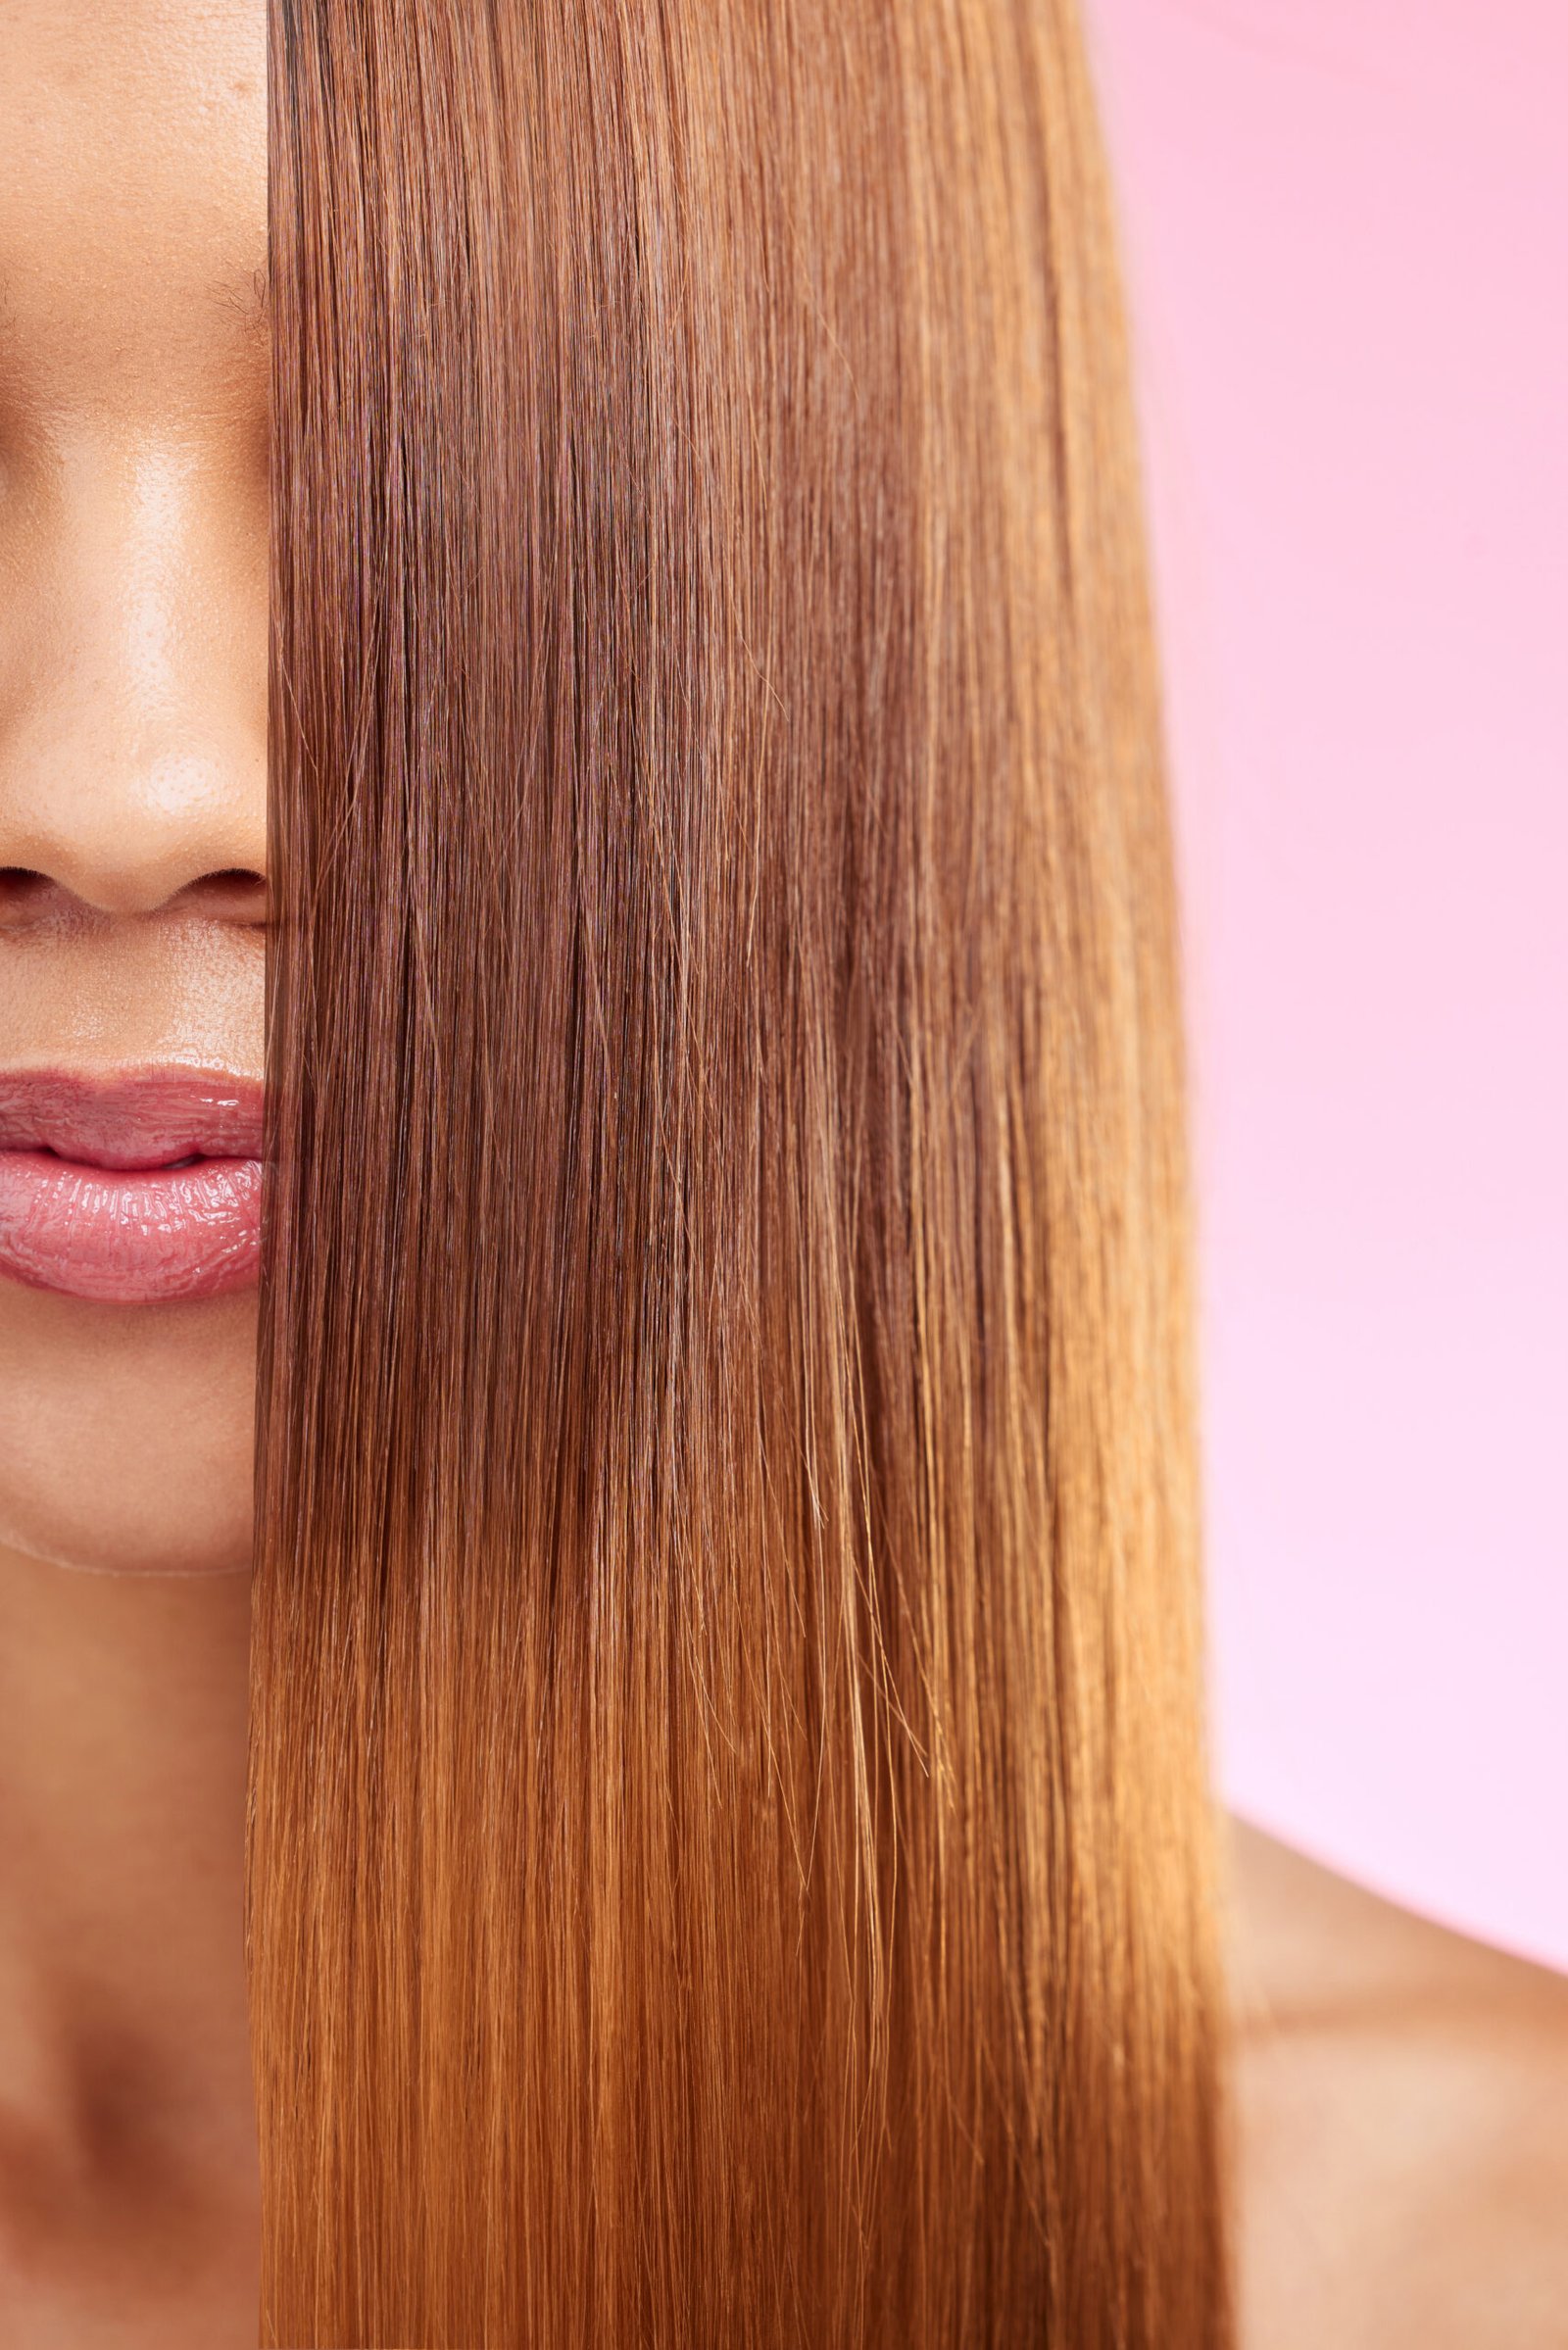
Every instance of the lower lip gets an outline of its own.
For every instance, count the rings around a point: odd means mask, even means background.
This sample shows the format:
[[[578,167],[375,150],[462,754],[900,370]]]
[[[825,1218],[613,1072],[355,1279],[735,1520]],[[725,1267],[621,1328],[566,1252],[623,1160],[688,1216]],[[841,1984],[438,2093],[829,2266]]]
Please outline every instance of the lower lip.
[[[256,1279],[260,1245],[261,1160],[249,1157],[203,1157],[184,1165],[123,1169],[94,1165],[28,1149],[0,1149],[0,1273],[30,1286],[110,1303],[189,1301],[243,1288]]]

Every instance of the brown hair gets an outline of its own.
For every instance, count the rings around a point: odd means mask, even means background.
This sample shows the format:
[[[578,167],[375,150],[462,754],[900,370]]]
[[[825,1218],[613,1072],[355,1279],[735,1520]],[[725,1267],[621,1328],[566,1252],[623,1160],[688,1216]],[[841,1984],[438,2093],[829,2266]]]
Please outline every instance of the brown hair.
[[[1227,2340],[1205,1793],[1177,938],[1118,298],[1090,91],[1068,0],[271,0],[274,463],[273,852],[281,929],[270,1003],[275,1167],[265,1276],[250,1899],[270,2344],[1209,2350]]]

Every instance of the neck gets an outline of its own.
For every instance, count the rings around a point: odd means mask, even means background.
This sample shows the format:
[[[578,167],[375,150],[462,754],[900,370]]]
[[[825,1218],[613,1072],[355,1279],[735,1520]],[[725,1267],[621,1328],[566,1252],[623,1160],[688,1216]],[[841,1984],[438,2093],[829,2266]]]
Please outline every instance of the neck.
[[[0,2127],[28,2199],[69,2205],[78,2224],[130,2175],[239,2209],[250,2201],[255,2156],[242,1937],[249,1579],[231,1574],[184,1578],[75,1572],[0,1549]]]

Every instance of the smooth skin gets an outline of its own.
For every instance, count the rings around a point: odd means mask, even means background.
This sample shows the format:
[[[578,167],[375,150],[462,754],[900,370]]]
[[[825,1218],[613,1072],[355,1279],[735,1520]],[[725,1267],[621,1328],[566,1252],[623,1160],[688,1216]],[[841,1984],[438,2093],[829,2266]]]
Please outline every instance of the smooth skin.
[[[1568,2343],[1568,1979],[1423,1921],[1240,1822],[1233,1827],[1230,1956],[1236,2014],[1241,2350],[1564,2350]]]
[[[0,1062],[206,1061],[260,1075],[265,934],[267,451],[265,23],[261,0],[0,0]],[[241,1940],[254,1298],[111,1308],[0,1281],[0,2350],[249,2350],[256,2337],[258,2207]],[[1233,1844],[1244,2350],[1558,2350],[1568,2339],[1568,1994],[1561,1981],[1424,1925],[1242,1829]]]
[[[266,257],[265,24],[258,0],[0,0],[0,1061],[9,1066],[192,1061],[261,1075],[265,905],[268,360],[257,293]],[[6,2350],[236,2349],[256,2341],[257,2188],[241,1928],[255,1294],[180,1305],[100,1305],[0,1280],[0,2340]]]

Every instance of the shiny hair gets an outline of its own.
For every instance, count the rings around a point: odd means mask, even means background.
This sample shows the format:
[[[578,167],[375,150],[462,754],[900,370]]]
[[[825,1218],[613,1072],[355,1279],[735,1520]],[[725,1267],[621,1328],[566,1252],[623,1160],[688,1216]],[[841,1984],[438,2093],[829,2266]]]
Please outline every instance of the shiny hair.
[[[248,1917],[264,2179],[265,2343],[617,2350],[1214,2350],[1229,2339],[1198,1569],[1199,1532],[1177,927],[1117,278],[1090,86],[1067,0],[271,0],[270,296],[274,349],[270,1178],[264,1284]]]

